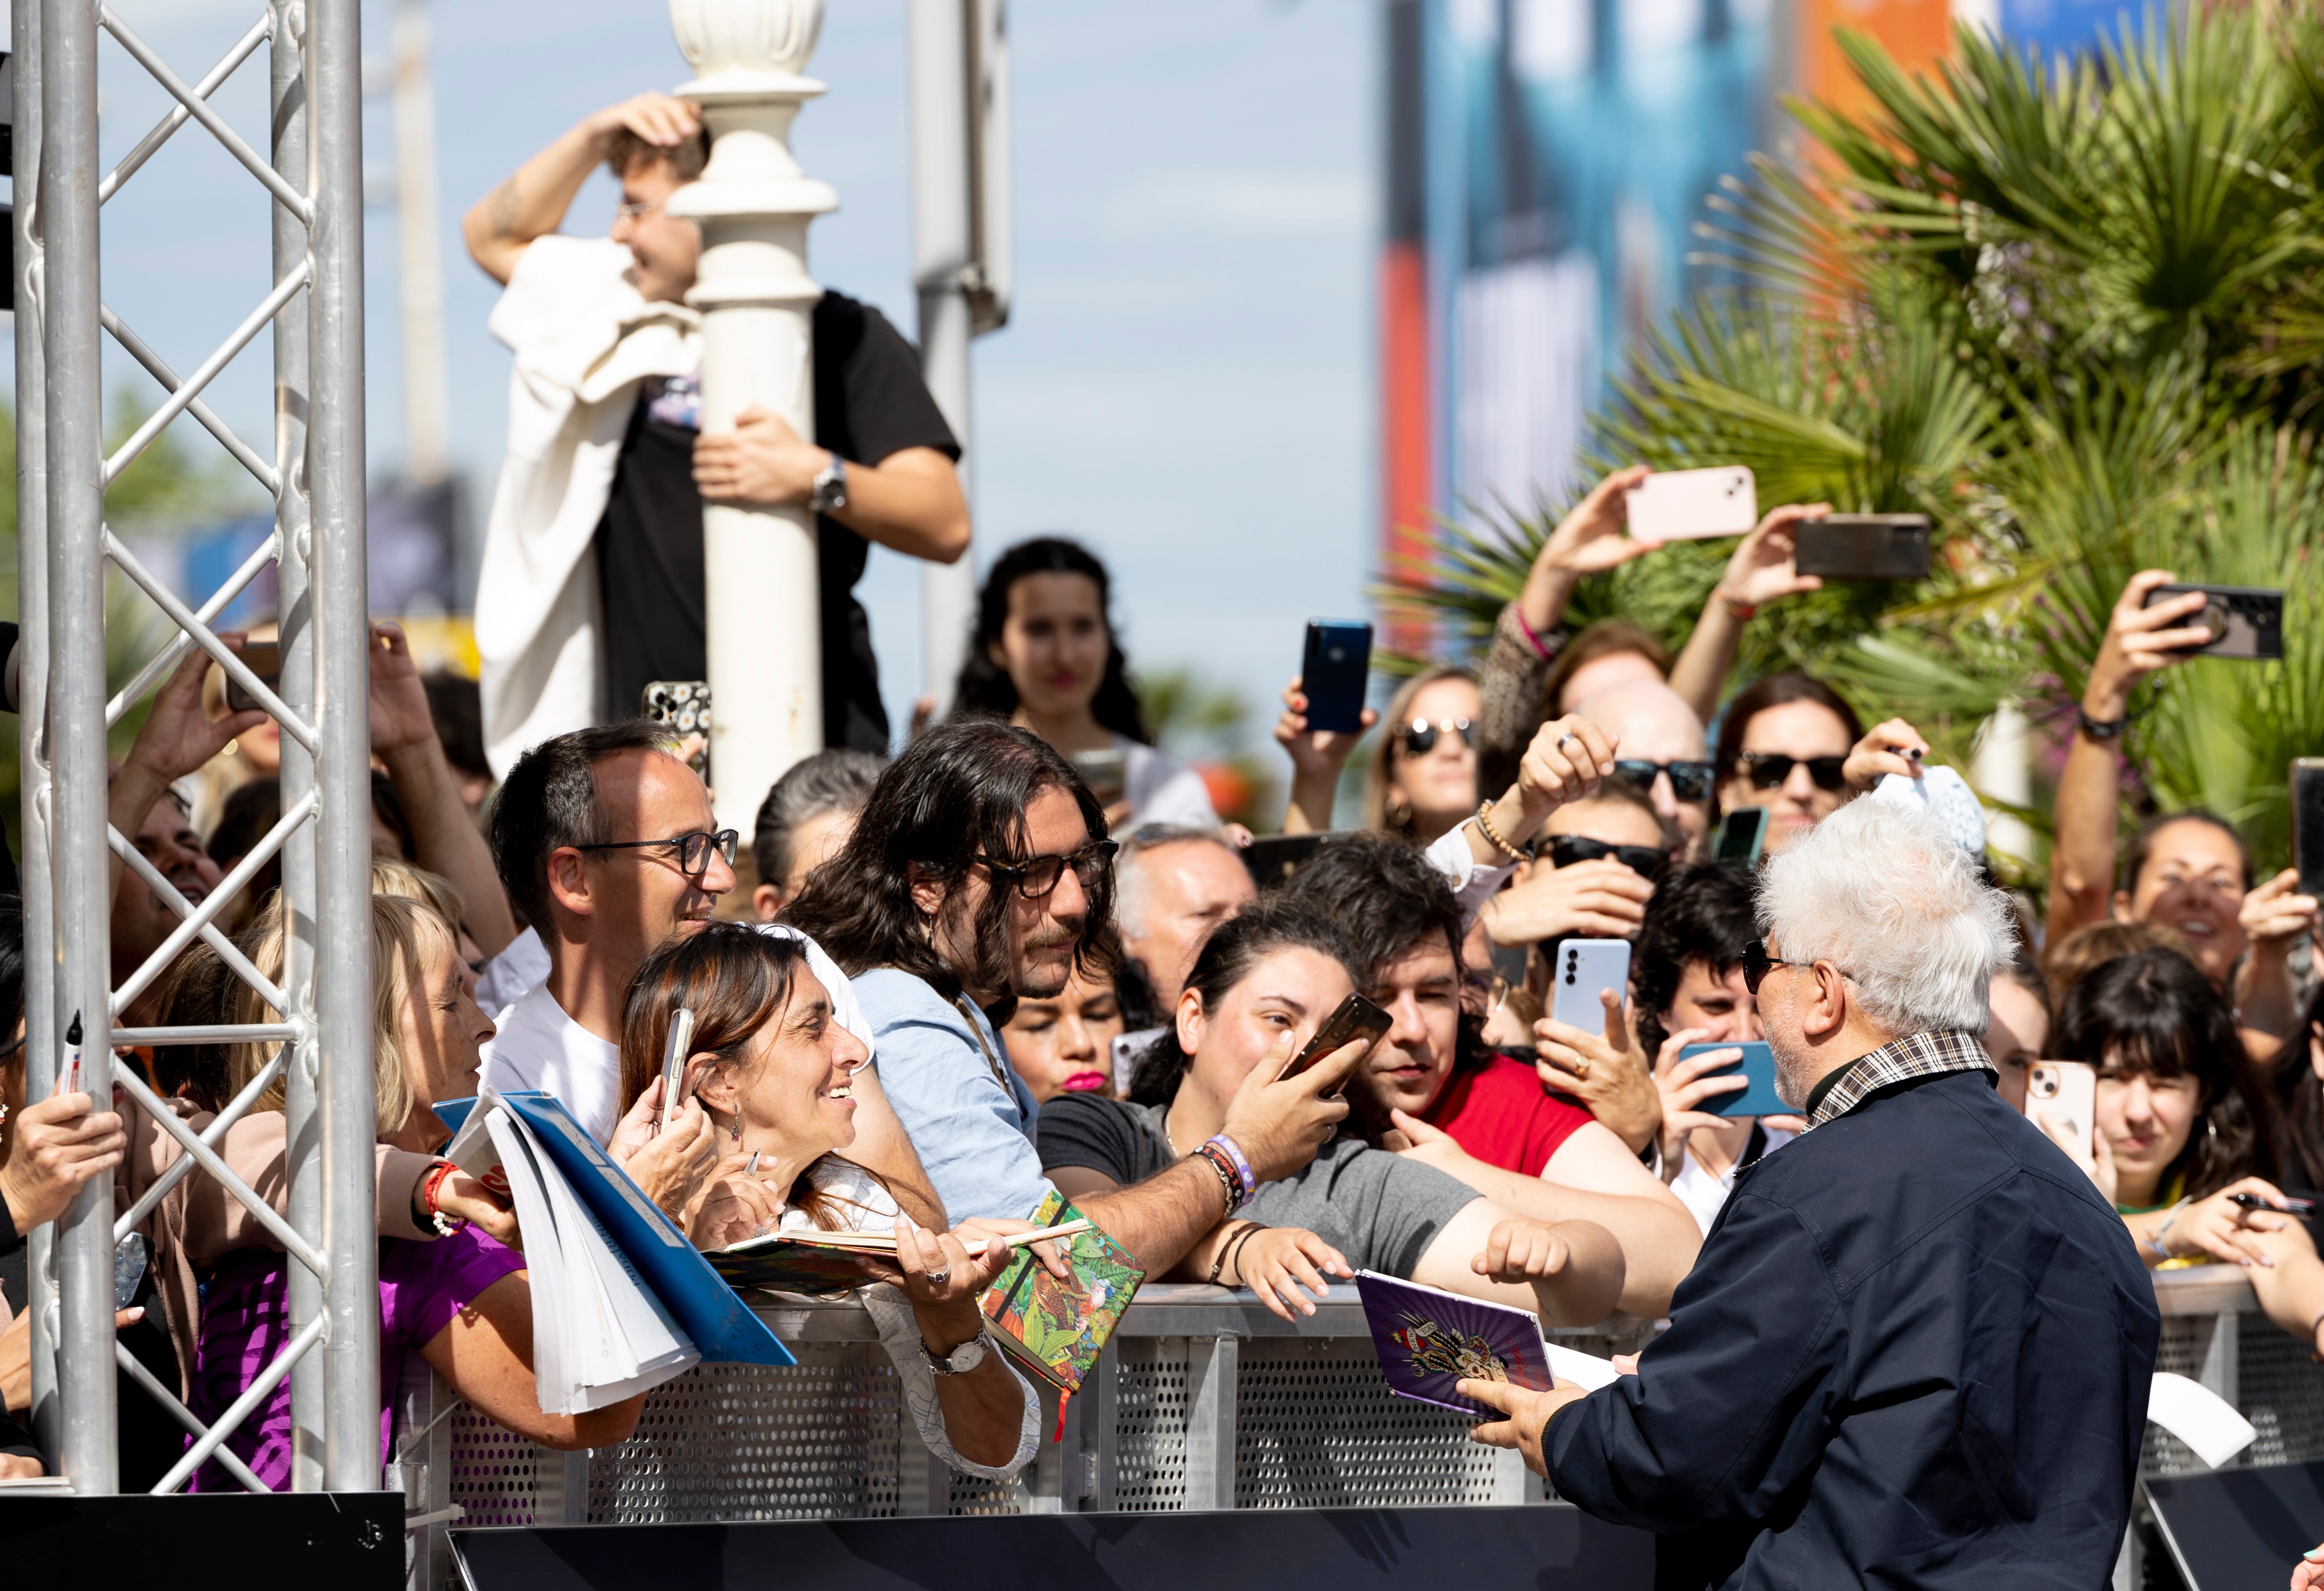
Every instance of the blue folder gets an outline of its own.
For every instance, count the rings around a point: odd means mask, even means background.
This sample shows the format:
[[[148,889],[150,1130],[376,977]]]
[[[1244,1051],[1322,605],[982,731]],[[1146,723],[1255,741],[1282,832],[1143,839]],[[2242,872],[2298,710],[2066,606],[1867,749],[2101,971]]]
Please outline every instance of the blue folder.
[[[538,1143],[582,1201],[698,1347],[705,1362],[789,1366],[797,1360],[712,1267],[677,1226],[572,1118],[554,1095],[528,1090],[498,1096],[531,1127]],[[476,1103],[473,1098],[435,1104],[435,1114],[456,1134]]]

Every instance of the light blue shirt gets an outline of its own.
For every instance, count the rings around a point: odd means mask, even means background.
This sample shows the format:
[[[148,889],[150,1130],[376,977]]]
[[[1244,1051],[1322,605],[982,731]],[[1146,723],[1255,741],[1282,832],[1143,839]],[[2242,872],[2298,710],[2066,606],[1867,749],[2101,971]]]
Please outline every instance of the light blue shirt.
[[[874,969],[852,979],[852,988],[872,1030],[880,1081],[953,1223],[973,1217],[1027,1219],[1050,1190],[1033,1142],[1037,1103],[1008,1062],[1000,1036],[972,1002],[947,1003],[926,981],[896,969]]]

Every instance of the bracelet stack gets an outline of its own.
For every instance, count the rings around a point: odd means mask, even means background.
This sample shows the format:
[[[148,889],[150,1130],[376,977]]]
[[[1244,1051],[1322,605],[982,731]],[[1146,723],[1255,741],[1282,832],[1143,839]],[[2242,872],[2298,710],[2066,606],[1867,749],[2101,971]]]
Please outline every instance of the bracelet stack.
[[[1492,802],[1487,801],[1480,804],[1474,820],[1480,832],[1489,843],[1503,853],[1514,859],[1522,854],[1517,847],[1507,841],[1494,829],[1489,817]]]
[[[1194,1153],[1208,1164],[1220,1178],[1225,1214],[1231,1215],[1251,1197],[1256,1185],[1249,1163],[1238,1146],[1222,1134],[1205,1141]]]
[[[421,1198],[424,1209],[438,1234],[443,1237],[451,1237],[466,1228],[468,1223],[465,1219],[447,1215],[439,1208],[439,1196],[442,1183],[457,1169],[451,1162],[439,1162],[428,1173],[421,1184]]]

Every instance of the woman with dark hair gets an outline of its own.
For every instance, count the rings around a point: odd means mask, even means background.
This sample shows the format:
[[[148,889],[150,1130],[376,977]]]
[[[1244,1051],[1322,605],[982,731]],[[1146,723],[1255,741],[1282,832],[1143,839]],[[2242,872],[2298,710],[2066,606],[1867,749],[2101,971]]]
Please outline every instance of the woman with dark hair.
[[[2304,1222],[2283,1213],[2278,1177],[2278,1125],[2271,1102],[2255,1081],[2224,998],[2190,960],[2171,950],[2147,950],[2100,964],[2067,991],[2050,1045],[2052,1055],[2097,1067],[2096,1129],[2088,1154],[2093,1180],[2121,1213],[2144,1261],[2153,1269],[2225,1261],[2245,1267],[2264,1312],[2282,1329],[2315,1347],[2324,1320],[2324,1269]],[[2234,1199],[2253,1195],[2265,1207],[2246,1209]],[[2054,1136],[2055,1124],[2036,1118]]]
[[[977,621],[956,682],[954,714],[1001,717],[1039,736],[1076,764],[1106,806],[1117,830],[1151,823],[1211,827],[1219,822],[1201,776],[1152,745],[1138,696],[1129,679],[1110,613],[1110,579],[1104,565],[1078,543],[1061,538],[1038,538],[1008,549],[992,566],[979,596]]]
[[[1887,773],[1917,778],[1928,744],[1910,724],[1895,718],[1865,731],[1853,710],[1831,687],[1803,673],[1783,672],[1763,676],[1737,695],[1725,709],[1715,756],[1721,812],[1756,806],[1771,811],[1765,853],[1772,855],[1855,796],[1868,792]]]
[[[1624,1283],[1623,1254],[1610,1234],[1594,1222],[1569,1220],[1548,1225],[1517,1218],[1441,1171],[1350,1136],[1329,1136],[1305,1165],[1277,1180],[1262,1182],[1225,1226],[1186,1255],[1181,1274],[1252,1288],[1276,1314],[1314,1311],[1298,1289],[1324,1292],[1324,1274],[1371,1269],[1534,1311],[1567,1324],[1595,1321],[1614,1307]],[[1215,930],[1198,956],[1168,1030],[1140,1059],[1128,1102],[1083,1096],[1060,1099],[1042,1112],[1038,1133],[1044,1167],[1068,1197],[1102,1192],[1148,1178],[1217,1130],[1233,1103],[1280,1071],[1354,988],[1351,951],[1331,918],[1306,904],[1276,898],[1250,906]]]
[[[923,1443],[952,1467],[988,1479],[1011,1479],[1033,1457],[1039,1436],[1038,1399],[990,1342],[977,1301],[1012,1257],[1003,1244],[915,1227],[879,1176],[843,1156],[854,1139],[853,1085],[871,1050],[836,1019],[833,997],[810,969],[803,943],[738,924],[714,923],[696,934],[669,943],[641,967],[625,1002],[621,1048],[622,1098],[636,1100],[657,1083],[673,1014],[683,1007],[695,1015],[687,1081],[711,1117],[729,1154],[694,1211],[689,1234],[702,1248],[721,1248],[774,1229],[894,1232],[899,1237],[895,1265],[861,1255],[867,1283],[858,1291],[897,1370]]]

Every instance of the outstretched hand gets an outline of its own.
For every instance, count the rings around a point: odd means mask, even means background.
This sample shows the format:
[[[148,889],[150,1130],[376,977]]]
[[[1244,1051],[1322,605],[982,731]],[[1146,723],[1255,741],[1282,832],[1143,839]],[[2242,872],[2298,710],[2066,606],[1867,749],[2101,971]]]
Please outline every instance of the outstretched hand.
[[[381,754],[426,743],[437,737],[422,677],[401,625],[383,621],[371,626],[369,648],[369,720],[372,751]]]
[[[1285,708],[1274,730],[1274,738],[1284,748],[1298,775],[1335,779],[1364,732],[1378,723],[1378,712],[1367,706],[1360,713],[1360,728],[1355,732],[1308,730],[1305,714],[1310,702],[1302,689],[1303,676],[1294,676],[1281,696]]]
[[[1800,522],[1824,517],[1831,510],[1829,503],[1784,505],[1769,511],[1736,547],[1714,592],[1715,597],[1739,607],[1757,608],[1785,597],[1819,591],[1823,583],[1821,577],[1796,573],[1796,535]]]
[[[209,655],[197,648],[184,658],[159,689],[124,761],[124,771],[138,770],[158,789],[203,767],[238,736],[268,722],[268,713],[254,709],[210,719],[202,701],[202,679],[213,664]],[[218,636],[227,648],[239,656],[246,638],[238,632]]]

